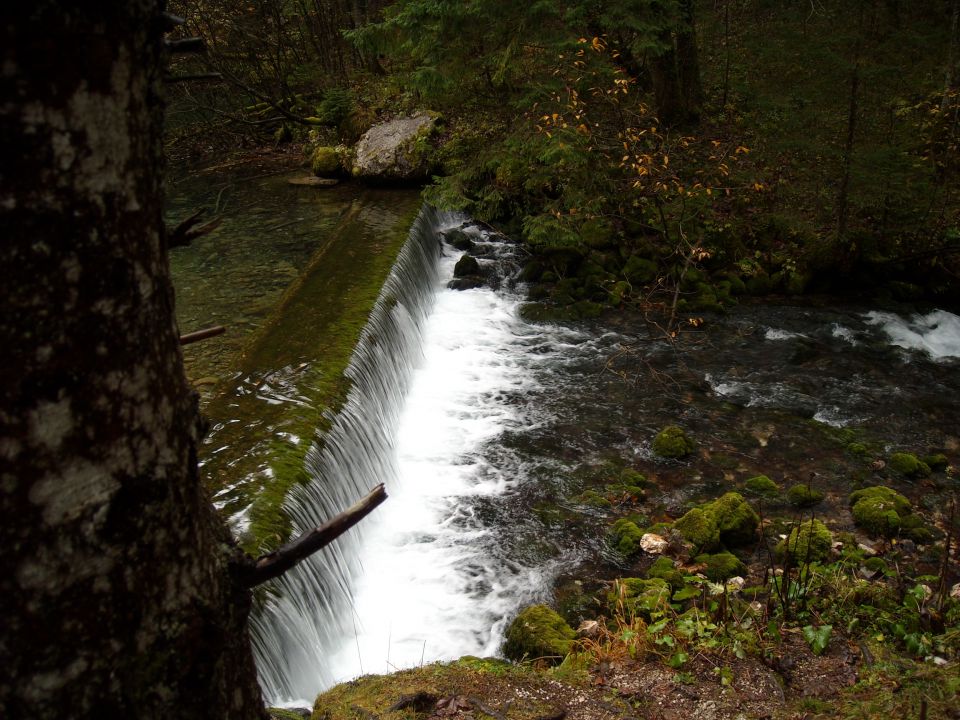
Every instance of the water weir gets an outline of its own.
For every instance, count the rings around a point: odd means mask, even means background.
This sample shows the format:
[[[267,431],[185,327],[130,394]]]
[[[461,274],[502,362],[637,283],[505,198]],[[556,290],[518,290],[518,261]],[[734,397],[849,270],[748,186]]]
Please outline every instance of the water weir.
[[[475,449],[505,430],[529,422],[521,408],[504,402],[504,394],[533,383],[520,358],[533,330],[516,319],[516,298],[487,288],[456,293],[444,287],[459,253],[442,253],[439,231],[463,222],[464,218],[423,208],[383,288],[346,373],[353,383],[347,400],[326,436],[316,441],[306,457],[311,483],[297,489],[287,502],[296,533],[322,523],[383,481],[391,498],[357,528],[277,581],[264,609],[255,620],[255,644],[261,683],[271,702],[310,701],[320,689],[365,672],[378,672],[471,653],[492,654],[498,649],[504,620],[516,605],[543,590],[545,569],[501,566],[485,552],[487,529],[458,497],[499,494],[515,480],[483,461]]]

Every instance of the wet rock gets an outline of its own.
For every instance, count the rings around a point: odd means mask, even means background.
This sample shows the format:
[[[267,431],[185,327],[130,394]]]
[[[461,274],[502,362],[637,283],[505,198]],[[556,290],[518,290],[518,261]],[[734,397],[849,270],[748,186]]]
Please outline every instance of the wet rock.
[[[454,270],[454,277],[459,278],[470,276],[477,276],[481,274],[480,266],[477,260],[469,254],[464,254],[456,264]]]
[[[451,228],[441,232],[441,235],[445,242],[446,242],[456,249],[461,251],[470,252],[474,250],[475,244],[470,235],[461,228]]]
[[[352,172],[355,177],[378,182],[416,182],[428,179],[433,165],[433,151],[427,140],[436,126],[437,115],[425,112],[421,112],[410,116],[396,118],[390,121],[376,125],[369,129],[358,142]]]
[[[474,289],[485,285],[484,278],[477,276],[471,276],[463,278],[456,278],[448,283],[447,287],[454,290],[465,290]]]
[[[659,535],[652,533],[645,533],[640,539],[639,543],[642,550],[650,554],[662,554],[667,551],[669,544],[667,540]]]

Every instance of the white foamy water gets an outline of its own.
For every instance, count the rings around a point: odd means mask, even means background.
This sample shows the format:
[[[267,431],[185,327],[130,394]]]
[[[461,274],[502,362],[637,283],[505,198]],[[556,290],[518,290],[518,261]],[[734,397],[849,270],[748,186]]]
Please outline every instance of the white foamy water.
[[[529,326],[517,316],[518,300],[510,293],[484,288],[457,292],[446,288],[459,253],[438,259],[438,229],[463,219],[423,210],[377,302],[346,373],[353,383],[347,401],[321,442],[311,447],[306,463],[312,482],[296,488],[286,502],[296,534],[327,520],[381,481],[387,486],[388,500],[358,526],[277,580],[262,610],[254,616],[254,641],[261,684],[272,704],[311,704],[316,693],[335,683],[364,673],[380,672],[468,654],[489,655],[497,652],[505,624],[519,607],[543,595],[553,571],[549,568],[515,561],[502,549],[495,517],[475,518],[476,508],[525,479],[524,469],[509,453],[490,453],[501,433],[537,424],[523,395],[537,389],[536,368],[555,354],[530,353],[531,344],[562,344],[564,335]],[[476,239],[496,245],[498,239],[471,228]]]
[[[497,653],[507,615],[543,587],[544,579],[536,569],[507,573],[489,553],[488,531],[460,504],[467,496],[501,494],[520,478],[504,471],[518,469],[491,467],[478,451],[505,431],[528,423],[521,404],[505,404],[504,392],[531,390],[530,370],[522,361],[524,328],[516,317],[517,301],[484,288],[459,292],[439,289],[437,302],[424,331],[424,358],[414,374],[397,430],[395,449],[399,478],[388,502],[381,507],[360,550],[362,568],[353,590],[356,635],[344,637],[330,659],[335,682],[367,672],[380,673],[429,661],[452,659],[466,654],[489,655]],[[453,257],[441,262],[441,283],[452,275]]]
[[[942,310],[936,310],[926,315],[915,314],[908,320],[894,313],[875,311],[869,312],[865,316],[868,323],[880,326],[891,341],[893,345],[907,349],[923,351],[936,360],[948,358],[960,357],[960,317]]]

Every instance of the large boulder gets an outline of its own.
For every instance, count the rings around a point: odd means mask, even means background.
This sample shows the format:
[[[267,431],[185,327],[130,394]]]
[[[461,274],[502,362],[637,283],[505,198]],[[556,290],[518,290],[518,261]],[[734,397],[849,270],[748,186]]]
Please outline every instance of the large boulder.
[[[355,177],[371,181],[388,183],[421,181],[429,178],[433,164],[433,149],[429,142],[429,138],[437,123],[437,117],[432,113],[421,112],[410,116],[400,117],[371,127],[357,143],[352,172]]]

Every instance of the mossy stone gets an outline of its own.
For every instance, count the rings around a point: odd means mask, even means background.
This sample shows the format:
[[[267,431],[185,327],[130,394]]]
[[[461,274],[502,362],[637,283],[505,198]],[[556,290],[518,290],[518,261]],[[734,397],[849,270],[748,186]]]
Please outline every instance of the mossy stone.
[[[771,479],[765,475],[760,475],[747,479],[744,484],[744,488],[752,494],[757,496],[766,497],[772,497],[778,494],[780,487]]]
[[[661,457],[680,459],[688,456],[695,450],[695,444],[687,435],[683,429],[677,426],[667,426],[657,434],[653,441],[652,448],[655,454]]]
[[[943,534],[940,531],[930,528],[918,514],[910,514],[901,516],[900,521],[900,536],[912,540],[917,543],[922,544],[928,544]]]
[[[927,455],[922,458],[922,462],[928,466],[932,471],[943,472],[949,465],[949,461],[945,454],[938,453],[936,454]]]
[[[728,492],[716,500],[704,507],[704,511],[712,517],[718,528],[721,542],[727,545],[734,546],[748,543],[754,539],[759,522],[759,517],[747,501],[737,492]]]
[[[596,491],[592,490],[587,490],[577,496],[576,501],[582,504],[593,507],[606,509],[612,507],[612,503],[608,498]]]
[[[718,546],[720,538],[719,529],[714,518],[703,510],[699,508],[694,508],[688,512],[674,523],[674,528],[689,542],[698,550],[709,550]]]
[[[720,582],[735,576],[745,574],[746,568],[742,561],[731,553],[725,551],[714,554],[703,554],[696,557],[695,562],[706,565],[704,572],[708,579],[714,582]]]
[[[816,519],[812,519],[799,524],[792,529],[787,538],[779,543],[775,550],[778,557],[785,558],[789,555],[791,562],[795,566],[811,562],[822,562],[828,558],[832,547],[832,535],[824,523]]]
[[[645,532],[631,521],[626,519],[620,519],[615,522],[608,532],[608,541],[610,545],[628,559],[632,558],[641,551],[640,540]]]
[[[895,453],[890,456],[889,464],[892,469],[901,474],[908,477],[924,477],[929,475],[931,471],[930,467],[915,455],[910,453]]]
[[[683,587],[685,583],[683,573],[678,570],[671,559],[664,556],[660,556],[647,571],[647,578],[658,578],[666,581],[674,591]]]
[[[313,152],[311,158],[311,168],[314,174],[319,177],[325,177],[337,174],[340,168],[340,160],[337,152],[335,148],[327,146],[319,146]]]
[[[889,537],[896,535],[901,528],[901,517],[909,515],[911,511],[910,502],[903,496],[890,488],[883,486],[873,486],[853,492],[849,497],[852,512],[855,523],[873,535]]]
[[[507,629],[503,652],[506,657],[514,661],[543,658],[559,663],[571,650],[576,633],[557,612],[544,605],[535,605],[526,608],[520,612]]]
[[[803,483],[792,486],[787,492],[787,497],[789,502],[794,506],[803,508],[815,506],[823,500],[825,496],[823,492],[813,488],[809,484]]]

